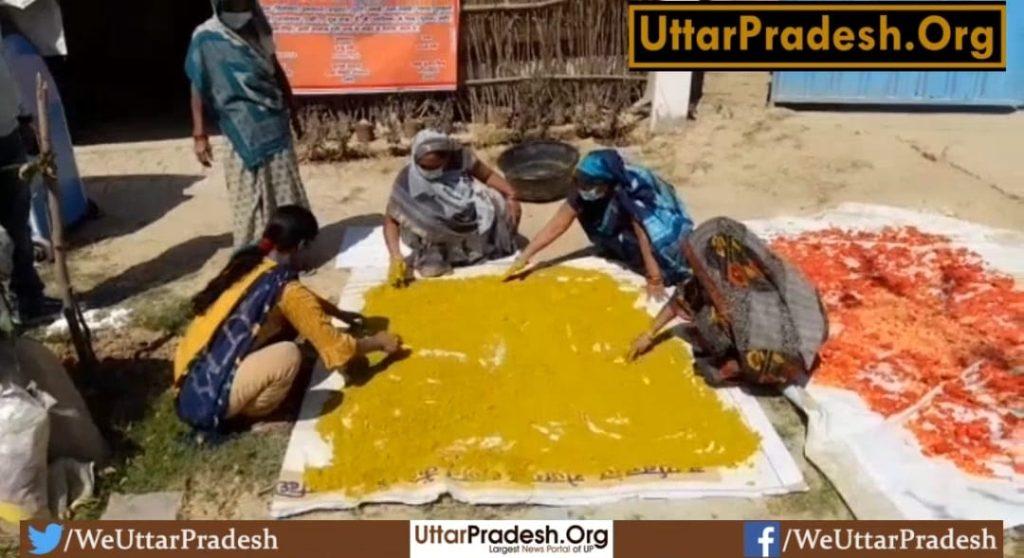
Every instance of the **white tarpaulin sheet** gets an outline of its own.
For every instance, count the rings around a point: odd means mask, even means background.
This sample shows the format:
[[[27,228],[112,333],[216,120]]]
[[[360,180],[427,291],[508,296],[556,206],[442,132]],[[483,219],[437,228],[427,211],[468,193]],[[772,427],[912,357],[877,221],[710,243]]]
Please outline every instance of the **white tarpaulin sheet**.
[[[578,487],[568,485],[559,488],[528,486],[513,489],[488,487],[443,478],[411,488],[394,489],[371,494],[356,501],[341,493],[307,493],[302,482],[303,471],[308,467],[323,467],[331,461],[332,448],[315,429],[322,408],[345,386],[342,376],[317,368],[287,450],[271,511],[273,517],[284,517],[319,510],[349,509],[363,503],[383,503],[426,504],[447,493],[459,501],[477,504],[589,505],[636,498],[695,498],[717,496],[749,498],[806,490],[806,485],[796,464],[755,399],[738,389],[721,389],[715,391],[727,407],[736,408],[748,426],[761,437],[761,446],[747,467],[659,477],[640,477],[607,485]],[[381,229],[368,230],[349,230],[347,236],[357,240],[343,242],[346,249],[339,258],[339,265],[357,268],[341,294],[341,307],[351,310],[363,308],[365,292],[385,281],[388,252],[382,249]],[[642,279],[604,260],[586,258],[567,264],[608,273],[619,281],[642,285]],[[508,263],[495,263],[458,271],[455,277],[503,273]]]
[[[909,411],[887,418],[870,410],[859,396],[847,390],[816,386],[813,381],[806,390],[791,388],[785,393],[808,414],[809,424],[806,454],[833,482],[859,519],[1001,519],[1008,528],[1024,523],[1024,479],[1018,475],[1013,481],[991,480],[967,474],[948,461],[924,457],[914,437],[904,426]],[[1024,233],[994,229],[944,216],[862,204],[843,204],[834,210],[809,218],[791,217],[749,222],[752,231],[767,237],[796,234],[833,227],[870,231],[889,226],[913,226],[927,233],[944,235],[956,245],[978,253],[991,268],[1018,278],[1024,277]]]
[[[1024,524],[1024,481],[992,481],[966,474],[950,463],[925,457],[911,434],[901,425],[906,412],[888,419],[873,412],[854,392],[812,385],[807,389],[788,389],[785,394],[808,414],[807,457],[829,477],[859,519],[1001,519],[1007,528]],[[812,217],[784,217],[746,222],[753,231],[768,238],[836,227],[845,229],[875,231],[888,226],[914,226],[927,233],[944,235],[956,244],[979,254],[990,267],[1018,278],[1024,277],[1024,234],[977,225],[946,216],[871,205],[849,203]],[[335,495],[301,495],[301,470],[307,464],[322,464],[331,451],[315,432],[313,419],[298,423],[285,460],[279,492],[271,508],[276,517],[318,509],[347,507],[352,504]],[[383,274],[388,262],[380,230],[351,231],[337,266],[357,269],[351,290],[347,289],[342,304],[359,308],[365,287],[354,286]],[[764,455],[779,458],[777,488],[781,492],[800,475],[755,401],[739,392],[721,389],[723,397],[738,396],[738,405],[759,424],[758,431],[767,434]],[[433,486],[415,494],[377,494],[381,501],[428,502],[447,490],[460,499],[490,503],[510,501],[507,495],[467,494],[459,487]],[[328,395],[320,389],[341,390],[341,378],[320,372],[304,407],[319,408],[323,401],[313,400],[313,394]],[[570,504],[591,502],[595,494],[546,494],[537,499],[523,498],[518,502]],[[689,497],[728,493],[728,486],[694,486],[664,496]],[[601,494],[600,500],[639,496],[624,485],[621,492]]]

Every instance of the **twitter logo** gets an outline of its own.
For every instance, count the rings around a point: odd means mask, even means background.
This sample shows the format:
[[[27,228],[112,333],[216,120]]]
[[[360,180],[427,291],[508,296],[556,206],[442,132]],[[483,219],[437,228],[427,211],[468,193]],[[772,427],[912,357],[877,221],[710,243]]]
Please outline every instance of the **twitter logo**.
[[[32,546],[31,554],[38,555],[43,555],[51,553],[59,544],[63,533],[63,526],[56,523],[50,523],[43,531],[39,531],[28,525],[28,534],[29,540]]]

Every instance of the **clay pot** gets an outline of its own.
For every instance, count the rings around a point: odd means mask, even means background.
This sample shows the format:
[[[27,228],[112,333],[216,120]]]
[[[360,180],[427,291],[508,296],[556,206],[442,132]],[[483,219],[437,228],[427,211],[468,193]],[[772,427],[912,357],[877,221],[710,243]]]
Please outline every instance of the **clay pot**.
[[[355,128],[355,135],[357,140],[361,143],[370,143],[374,141],[375,137],[375,133],[373,125],[367,120],[363,119],[356,123]]]

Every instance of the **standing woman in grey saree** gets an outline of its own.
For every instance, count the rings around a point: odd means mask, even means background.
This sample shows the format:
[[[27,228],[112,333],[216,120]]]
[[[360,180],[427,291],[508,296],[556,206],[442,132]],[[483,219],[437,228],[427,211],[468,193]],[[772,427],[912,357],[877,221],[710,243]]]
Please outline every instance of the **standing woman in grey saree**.
[[[292,96],[287,79],[276,57],[271,27],[257,0],[212,0],[213,16],[195,30],[184,67],[192,85],[192,110],[195,153],[200,163],[209,168],[213,160],[205,118],[207,111],[215,116],[220,129],[228,139],[232,148],[230,155],[225,158],[225,174],[233,216],[234,243],[237,249],[255,243],[277,206],[300,205],[308,208],[308,201],[301,181],[289,122],[295,123],[296,131],[301,134],[299,123],[289,108]]]
[[[521,209],[511,186],[502,176],[475,157],[472,151],[445,134],[432,130],[422,130],[413,140],[411,160],[396,178],[386,211],[384,233],[391,260],[388,282],[397,287],[405,286],[411,276],[400,250],[401,240],[413,249],[411,261],[415,270],[425,277],[437,277],[451,272],[453,267],[473,264],[513,254]]]

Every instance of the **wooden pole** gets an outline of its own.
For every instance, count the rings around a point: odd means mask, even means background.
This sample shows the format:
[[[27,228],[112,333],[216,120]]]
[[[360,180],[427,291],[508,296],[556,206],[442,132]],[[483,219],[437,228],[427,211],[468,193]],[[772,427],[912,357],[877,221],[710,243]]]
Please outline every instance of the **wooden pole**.
[[[46,188],[48,196],[51,241],[54,258],[56,280],[62,302],[64,316],[67,322],[70,335],[78,356],[80,366],[87,368],[92,366],[97,362],[91,343],[91,336],[74,295],[68,270],[63,235],[63,221],[61,213],[60,192],[50,137],[48,106],[48,87],[41,73],[37,75],[36,97],[38,121],[39,160],[43,163],[40,168],[40,173]]]
[[[542,0],[537,2],[527,3],[512,3],[507,1],[502,3],[488,4],[468,4],[462,3],[459,10],[464,13],[475,13],[505,11],[510,11],[533,10],[552,7],[566,3],[569,0]]]

